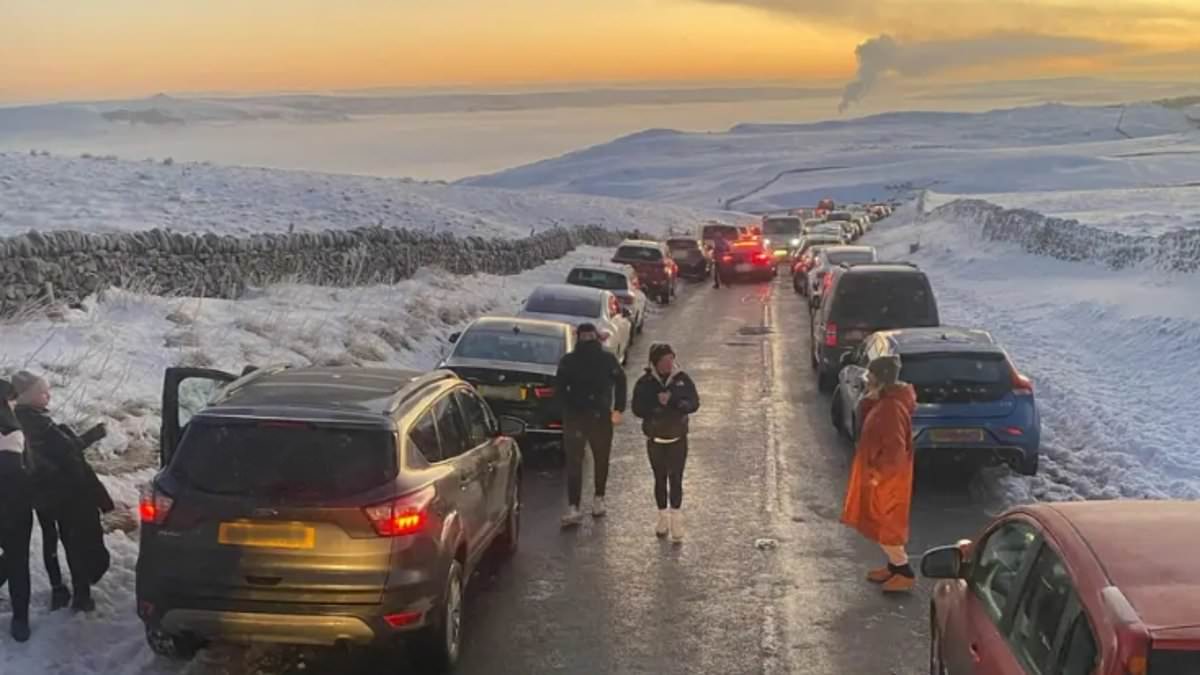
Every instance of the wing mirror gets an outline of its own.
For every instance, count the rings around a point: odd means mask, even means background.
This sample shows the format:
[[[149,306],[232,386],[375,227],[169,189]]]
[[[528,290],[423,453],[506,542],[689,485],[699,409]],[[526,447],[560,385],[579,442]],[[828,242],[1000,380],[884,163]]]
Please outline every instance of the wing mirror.
[[[970,545],[969,541],[964,540],[955,545],[939,547],[927,551],[922,558],[920,568],[923,577],[935,579],[957,579],[963,577],[965,569],[965,557]]]
[[[513,437],[523,436],[526,432],[527,426],[525,422],[518,418],[505,416],[499,419],[499,433],[506,436]]]

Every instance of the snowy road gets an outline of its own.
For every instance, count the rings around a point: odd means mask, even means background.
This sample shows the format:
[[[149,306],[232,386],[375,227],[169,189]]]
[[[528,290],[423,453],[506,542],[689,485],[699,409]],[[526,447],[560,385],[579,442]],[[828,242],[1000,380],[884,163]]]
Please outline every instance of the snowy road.
[[[860,577],[876,561],[876,551],[837,523],[851,450],[828,423],[828,400],[817,393],[807,361],[808,321],[802,302],[781,278],[777,284],[715,290],[693,287],[662,314],[636,347],[629,371],[635,377],[651,340],[669,339],[700,388],[704,407],[695,417],[685,490],[690,540],[676,550],[651,535],[653,509],[649,471],[637,423],[629,417],[618,433],[609,488],[610,517],[566,535],[556,525],[562,506],[561,477],[557,471],[530,472],[525,484],[526,516],[521,552],[509,566],[479,574],[473,582],[462,673],[655,673],[795,673],[839,675],[922,672],[926,666],[928,586],[908,600],[888,600]],[[974,501],[968,489],[920,486],[915,508],[913,553],[974,533],[990,506]],[[269,654],[247,672],[371,674],[396,671],[395,666],[332,655],[310,655],[302,667],[293,655]],[[245,672],[246,654],[213,652],[183,671],[191,675]]]

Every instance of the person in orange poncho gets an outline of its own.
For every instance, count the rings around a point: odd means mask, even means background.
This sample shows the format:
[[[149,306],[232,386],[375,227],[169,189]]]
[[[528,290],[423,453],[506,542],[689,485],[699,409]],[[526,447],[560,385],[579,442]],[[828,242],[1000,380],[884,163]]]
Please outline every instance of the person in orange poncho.
[[[912,386],[899,381],[900,357],[881,357],[868,364],[867,393],[860,405],[859,417],[863,422],[849,480],[842,521],[881,546],[887,558],[887,566],[868,572],[867,580],[881,584],[885,593],[910,592],[915,584],[915,574],[911,568],[905,548],[908,540],[914,461],[912,438],[912,415],[916,407],[916,394]]]

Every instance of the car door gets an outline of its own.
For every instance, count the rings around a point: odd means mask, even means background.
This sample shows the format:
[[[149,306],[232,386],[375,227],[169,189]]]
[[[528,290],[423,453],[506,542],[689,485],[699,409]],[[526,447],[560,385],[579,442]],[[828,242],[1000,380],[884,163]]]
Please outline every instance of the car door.
[[[981,540],[971,565],[964,601],[956,608],[962,615],[945,617],[946,633],[942,648],[948,672],[978,675],[1024,675],[1028,673],[1017,660],[1006,638],[1027,576],[1037,556],[1041,543],[1040,532],[1033,522],[1021,517],[1015,517],[1000,522]]]
[[[479,551],[488,534],[487,499],[484,486],[485,468],[483,459],[480,453],[469,451],[465,424],[453,392],[447,392],[433,404],[433,413],[438,435],[441,460],[453,466],[457,493],[455,501],[458,514],[462,520],[472,557]]]
[[[165,370],[161,407],[160,450],[160,466],[167,466],[190,419],[204,408],[228,384],[238,379],[237,375],[218,370],[198,368],[172,367]]]
[[[454,392],[454,396],[459,406],[465,426],[467,452],[478,454],[481,464],[481,472],[480,476],[486,504],[488,539],[504,521],[506,502],[505,486],[499,441],[493,430],[493,424],[486,405],[475,393],[467,389],[459,389]]]
[[[1090,675],[1088,658],[1089,638],[1091,643],[1091,666],[1095,661],[1095,642],[1086,617],[1080,614],[1078,595],[1068,571],[1057,551],[1048,543],[1043,543],[1023,587],[1008,630],[1008,641],[1013,653],[1025,672],[1037,675],[1063,674],[1068,664],[1077,674]],[[1072,637],[1074,653],[1063,650],[1066,637]]]

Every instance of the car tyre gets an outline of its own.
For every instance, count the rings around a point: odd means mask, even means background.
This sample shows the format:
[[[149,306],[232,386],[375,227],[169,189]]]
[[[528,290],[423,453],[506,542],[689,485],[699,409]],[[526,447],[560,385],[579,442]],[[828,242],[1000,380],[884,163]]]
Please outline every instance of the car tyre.
[[[833,392],[831,408],[831,421],[833,426],[839,433],[839,435],[844,435],[845,431],[843,423],[844,417],[843,404],[842,404],[840,387]]]
[[[818,368],[818,388],[820,392],[824,394],[832,392],[837,385],[836,376]]]
[[[1035,452],[1032,456],[1025,455],[1021,459],[1017,471],[1022,475],[1029,476],[1033,476],[1037,474],[1039,468],[1040,454]]]
[[[453,669],[457,664],[461,649],[461,637],[464,594],[463,571],[461,563],[453,559],[447,573],[446,584],[440,606],[437,610],[437,616],[432,625],[423,630],[415,645],[415,655],[425,672],[445,673]]]
[[[146,641],[152,652],[159,656],[174,660],[184,661],[191,660],[203,645],[200,640],[187,636],[170,634],[160,629],[147,626],[145,631]]]

